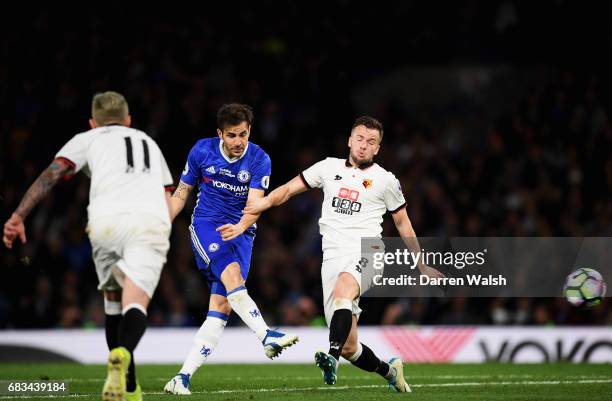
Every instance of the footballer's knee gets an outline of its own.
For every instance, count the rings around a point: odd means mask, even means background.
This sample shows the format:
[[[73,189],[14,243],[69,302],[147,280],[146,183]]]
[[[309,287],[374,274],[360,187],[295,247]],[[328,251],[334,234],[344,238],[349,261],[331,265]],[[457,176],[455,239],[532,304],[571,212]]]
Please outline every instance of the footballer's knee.
[[[345,358],[348,358],[352,356],[357,352],[358,346],[358,342],[356,339],[352,339],[348,338],[343,347],[341,352],[341,356]]]
[[[214,311],[222,313],[229,316],[232,310],[227,298],[221,295],[216,294],[212,294],[209,303],[209,311]]]
[[[357,298],[359,295],[359,284],[353,276],[348,273],[344,272],[339,275],[333,290],[333,299],[348,299],[352,300]]]
[[[130,279],[126,276],[124,280],[122,294],[122,305],[124,309],[129,305],[135,304],[139,305],[146,311],[150,302],[150,298],[147,293]]]
[[[233,262],[226,267],[222,273],[220,278],[225,287],[228,292],[233,290],[241,286],[244,286],[245,282],[241,274],[240,266],[237,262]]]

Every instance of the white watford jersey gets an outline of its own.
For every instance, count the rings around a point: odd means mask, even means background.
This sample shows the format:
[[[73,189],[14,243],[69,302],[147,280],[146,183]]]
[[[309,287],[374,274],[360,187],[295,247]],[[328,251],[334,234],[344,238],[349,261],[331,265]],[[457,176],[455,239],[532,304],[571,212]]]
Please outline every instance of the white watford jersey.
[[[90,222],[97,217],[139,212],[153,215],[169,223],[169,214],[165,196],[165,186],[172,186],[172,178],[163,155],[155,141],[142,131],[119,125],[111,125],[93,129],[75,136],[57,153],[56,158],[63,158],[74,164],[75,172],[82,170],[91,177],[90,196],[88,210],[88,215]]]
[[[383,216],[387,211],[394,212],[402,208],[406,205],[399,181],[395,176],[375,163],[365,167],[357,168],[350,165],[346,159],[326,158],[303,171],[301,176],[305,184],[311,188],[322,188],[324,193],[321,217],[319,221],[320,231],[323,238],[323,244],[324,260],[353,253],[360,253],[361,237],[381,237]]]

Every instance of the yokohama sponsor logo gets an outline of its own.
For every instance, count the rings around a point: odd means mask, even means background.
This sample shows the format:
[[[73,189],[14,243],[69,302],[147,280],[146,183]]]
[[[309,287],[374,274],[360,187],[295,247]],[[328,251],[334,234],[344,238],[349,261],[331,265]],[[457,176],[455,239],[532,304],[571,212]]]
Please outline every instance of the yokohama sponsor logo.
[[[435,328],[427,332],[421,330],[401,328],[384,328],[382,332],[384,338],[388,342],[398,351],[406,362],[448,362],[452,361],[455,355],[462,349],[475,333],[477,329],[473,328],[439,328]]]
[[[210,179],[211,178],[204,177],[203,180],[206,184],[212,182],[213,187],[221,188],[229,190],[233,192],[244,192],[248,191],[248,186],[244,185],[240,186],[239,185],[235,185],[224,182],[219,181]]]

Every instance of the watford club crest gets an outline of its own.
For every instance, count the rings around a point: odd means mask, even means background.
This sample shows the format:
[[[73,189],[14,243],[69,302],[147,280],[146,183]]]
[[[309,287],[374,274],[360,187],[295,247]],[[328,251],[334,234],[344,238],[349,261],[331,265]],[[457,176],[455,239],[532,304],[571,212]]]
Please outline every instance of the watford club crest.
[[[370,179],[364,179],[362,183],[365,188],[367,189],[371,187],[372,185],[372,180]]]

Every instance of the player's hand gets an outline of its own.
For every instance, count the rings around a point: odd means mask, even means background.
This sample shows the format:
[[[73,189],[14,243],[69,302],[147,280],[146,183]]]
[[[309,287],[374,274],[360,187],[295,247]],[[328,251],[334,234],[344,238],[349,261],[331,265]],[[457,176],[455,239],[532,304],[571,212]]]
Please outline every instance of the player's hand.
[[[421,275],[424,275],[430,278],[443,278],[446,276],[438,270],[432,267],[425,265],[420,266],[420,271]]]
[[[239,224],[226,224],[217,228],[216,231],[220,233],[223,241],[229,241],[237,237],[242,234],[246,230]]]
[[[244,214],[259,214],[268,209],[272,206],[269,197],[262,197],[258,198],[247,199],[246,206],[243,211]]]
[[[3,242],[7,248],[12,249],[13,241],[18,237],[24,245],[27,242],[23,220],[19,215],[13,213],[9,219],[6,222],[4,226],[3,237]]]

